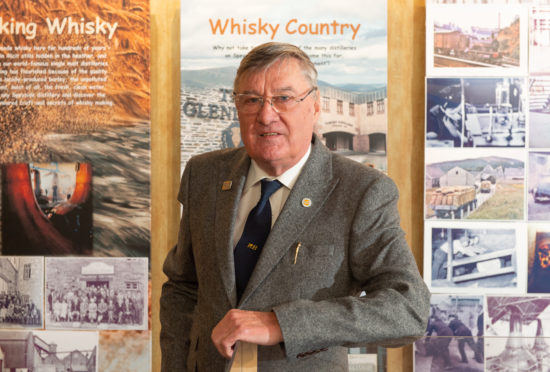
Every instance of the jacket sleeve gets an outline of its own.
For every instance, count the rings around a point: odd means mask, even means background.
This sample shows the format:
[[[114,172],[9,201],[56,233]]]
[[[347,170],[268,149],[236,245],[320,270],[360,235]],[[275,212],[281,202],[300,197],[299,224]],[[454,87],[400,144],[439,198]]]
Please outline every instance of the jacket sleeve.
[[[189,352],[190,332],[192,321],[192,316],[197,300],[197,280],[193,254],[191,244],[190,230],[188,221],[189,211],[189,181],[191,170],[191,162],[188,162],[182,178],[178,199],[182,204],[182,215],[177,245],[168,253],[164,263],[163,270],[169,279],[163,285],[160,301],[160,320],[161,324],[160,343],[162,355],[162,364],[161,368],[162,372],[177,371],[186,371],[187,357]]]
[[[397,207],[398,193],[395,184],[387,176],[379,176],[363,193],[355,210],[344,211],[341,213],[353,213],[353,218],[349,232],[348,246],[341,249],[347,249],[349,272],[362,295],[358,297],[352,293],[348,296],[326,299],[318,301],[303,299],[282,304],[273,309],[278,319],[283,334],[285,351],[288,359],[293,360],[307,352],[323,350],[332,346],[345,346],[350,347],[371,344],[386,346],[399,346],[411,342],[425,333],[428,318],[430,294],[419,272],[401,229]]]

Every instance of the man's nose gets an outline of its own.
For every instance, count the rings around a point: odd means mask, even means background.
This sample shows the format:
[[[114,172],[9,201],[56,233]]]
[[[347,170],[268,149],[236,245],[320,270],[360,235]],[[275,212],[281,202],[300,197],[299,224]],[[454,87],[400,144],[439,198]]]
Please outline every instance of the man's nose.
[[[259,122],[264,124],[268,124],[272,121],[277,119],[279,114],[278,113],[276,109],[273,105],[271,99],[266,98],[263,103],[258,113],[258,118]]]

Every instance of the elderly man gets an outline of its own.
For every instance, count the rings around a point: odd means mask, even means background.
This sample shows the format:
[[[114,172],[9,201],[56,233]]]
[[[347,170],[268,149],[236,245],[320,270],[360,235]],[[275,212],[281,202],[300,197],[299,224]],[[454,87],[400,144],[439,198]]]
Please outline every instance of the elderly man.
[[[184,172],[178,197],[183,207],[178,244],[168,255],[163,268],[169,280],[164,284],[161,299],[162,371],[221,371],[227,367],[237,341],[258,344],[258,371],[347,371],[347,347],[371,343],[395,345],[410,341],[425,331],[429,304],[429,294],[420,276],[401,229],[396,205],[398,196],[394,183],[382,173],[330,152],[312,132],[320,114],[320,104],[315,67],[304,52],[290,44],[268,43],[254,48],[241,62],[234,83],[234,94],[244,148],[222,150],[197,156],[189,161]]]

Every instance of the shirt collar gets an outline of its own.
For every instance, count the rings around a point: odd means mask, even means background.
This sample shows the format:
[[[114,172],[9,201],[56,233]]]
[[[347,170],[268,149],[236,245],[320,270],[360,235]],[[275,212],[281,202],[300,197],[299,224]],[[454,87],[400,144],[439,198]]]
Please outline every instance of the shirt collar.
[[[247,190],[263,179],[266,178],[271,180],[276,179],[289,189],[292,189],[297,180],[298,177],[310,154],[311,150],[311,144],[310,144],[307,151],[304,155],[299,161],[299,162],[279,176],[274,178],[270,176],[252,159],[251,161],[251,165],[249,169],[245,186],[243,191]]]

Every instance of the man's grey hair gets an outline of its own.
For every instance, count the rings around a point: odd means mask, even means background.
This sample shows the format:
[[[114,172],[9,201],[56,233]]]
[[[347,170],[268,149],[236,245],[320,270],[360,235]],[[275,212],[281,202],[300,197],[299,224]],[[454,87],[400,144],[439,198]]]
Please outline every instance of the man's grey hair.
[[[243,58],[239,66],[234,82],[234,91],[237,92],[240,81],[244,74],[248,72],[257,72],[264,71],[275,63],[286,59],[293,58],[299,62],[305,77],[310,83],[312,87],[317,87],[317,70],[306,53],[296,46],[288,43],[272,42],[268,42],[255,47]]]

